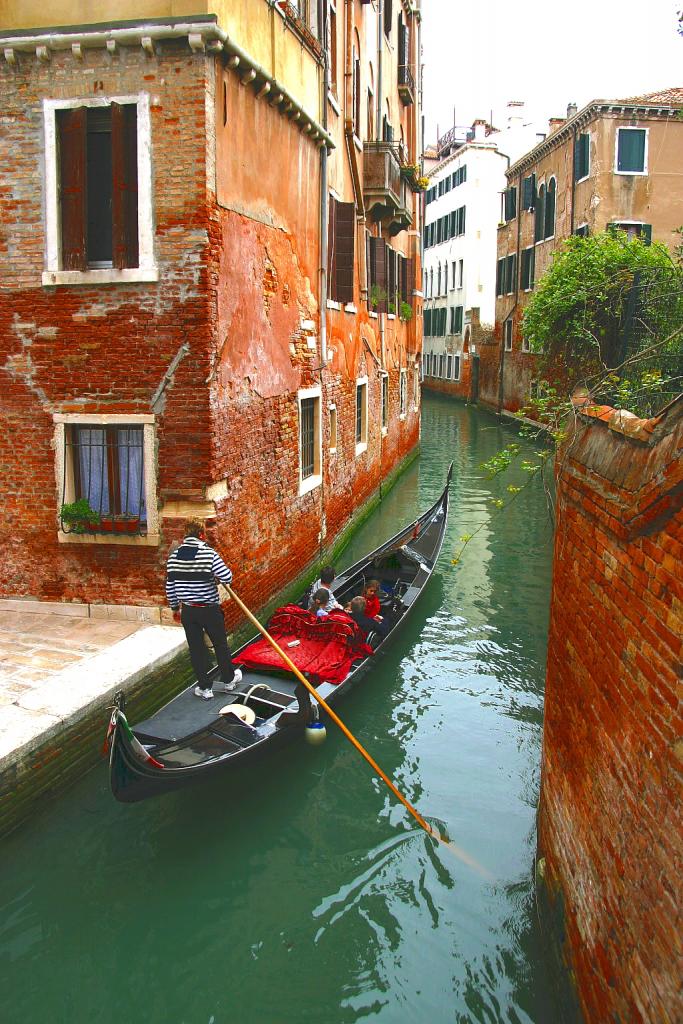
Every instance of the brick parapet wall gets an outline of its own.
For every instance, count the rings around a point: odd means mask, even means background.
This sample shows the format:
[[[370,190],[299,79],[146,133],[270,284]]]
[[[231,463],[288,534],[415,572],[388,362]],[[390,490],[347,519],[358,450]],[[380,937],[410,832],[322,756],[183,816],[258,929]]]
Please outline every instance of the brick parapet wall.
[[[681,712],[681,664],[683,625],[683,401],[677,401],[659,421],[626,421],[612,410],[593,410],[578,419],[576,430],[559,459],[558,514],[548,656],[539,834],[539,850],[552,899],[563,898],[569,955],[587,1020],[672,1022],[683,1019],[679,916],[682,895],[680,802],[683,791],[683,718]]]

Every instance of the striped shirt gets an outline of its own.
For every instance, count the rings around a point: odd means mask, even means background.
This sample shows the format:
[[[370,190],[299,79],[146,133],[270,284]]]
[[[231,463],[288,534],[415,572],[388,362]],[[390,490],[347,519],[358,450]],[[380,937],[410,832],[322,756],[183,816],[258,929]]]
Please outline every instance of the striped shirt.
[[[194,604],[220,604],[216,580],[228,585],[232,582],[232,572],[225,564],[219,554],[206,543],[192,536],[187,536],[176,550],[172,552],[167,561],[166,593],[171,609],[176,610],[181,603]]]

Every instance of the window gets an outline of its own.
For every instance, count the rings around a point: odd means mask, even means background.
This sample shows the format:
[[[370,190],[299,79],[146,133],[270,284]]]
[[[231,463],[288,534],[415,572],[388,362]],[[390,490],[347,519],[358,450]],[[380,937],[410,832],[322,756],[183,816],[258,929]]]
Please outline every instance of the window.
[[[503,279],[503,294],[509,294],[514,293],[516,281],[516,254],[509,254],[504,261],[505,265]]]
[[[416,364],[413,373],[413,407],[416,412],[419,407],[419,382],[420,384],[419,375],[418,364]]]
[[[322,479],[321,396],[321,388],[302,389],[298,393],[299,419],[299,461],[300,471],[299,494],[305,494],[321,483]]]
[[[459,334],[462,332],[463,322],[463,306],[459,306],[451,307],[450,314],[450,334]]]
[[[533,289],[534,283],[535,259],[535,250],[533,246],[522,250],[521,273],[521,286],[524,291],[528,291]]]
[[[356,137],[360,137],[361,133],[361,127],[360,118],[361,106],[360,45],[357,32],[355,34],[356,40],[353,46],[351,76],[352,74],[352,105],[353,131]]]
[[[456,289],[457,273],[457,261],[452,261],[452,277],[451,290]]]
[[[367,377],[358,380],[356,387],[356,417],[355,428],[356,456],[367,449],[367,441],[368,437],[367,426]]]
[[[503,194],[504,206],[504,220],[508,222],[516,217],[516,204],[517,190],[515,186],[511,186],[504,190]]]
[[[465,164],[454,172],[452,176],[452,187],[454,188],[462,184],[466,181],[467,177],[467,168]]]
[[[511,318],[510,318],[503,322],[503,335],[505,351],[512,351],[513,321]]]
[[[460,356],[456,354],[453,358],[453,374],[452,379],[457,381],[460,380]]]
[[[606,227],[608,231],[612,231],[616,230],[625,232],[629,241],[639,237],[646,245],[651,245],[652,229],[651,225],[638,222],[609,222]]]
[[[534,211],[536,200],[536,176],[533,172],[532,174],[524,178],[522,184],[522,206],[525,211]]]
[[[530,343],[528,338],[523,336],[521,342],[521,351],[528,353],[531,351],[530,347]]]
[[[497,259],[496,276],[496,297],[500,296],[504,294],[504,284],[505,266],[506,262],[505,257]]]
[[[447,359],[447,367],[446,371],[447,379],[451,379],[452,375],[452,371],[453,357],[451,354],[448,354]]]
[[[554,237],[555,229],[555,210],[556,188],[556,181],[553,176],[548,184],[546,195],[545,212],[545,226],[544,237],[546,240]]]
[[[574,233],[576,236],[583,237],[587,237],[589,234],[589,228],[588,224],[582,224],[575,228]]]
[[[145,414],[114,415],[54,414],[57,477],[59,481],[58,506],[85,499],[100,519],[86,534],[69,533],[61,522],[59,541],[154,544],[159,542],[158,520],[156,497],[154,416]]]
[[[330,195],[328,233],[328,293],[330,299],[344,304],[353,302],[354,294],[354,253],[355,231],[355,203],[342,203]]]
[[[84,273],[94,282],[105,283],[116,281],[153,281],[159,278],[154,266],[151,185],[149,97],[145,95],[114,99],[44,100],[46,172],[46,270],[43,275],[43,285],[84,283]]]
[[[389,374],[383,371],[381,378],[381,422],[382,432],[386,433],[388,429],[389,411]]]
[[[616,160],[615,171],[624,174],[647,174],[647,129],[625,127],[617,128]]]
[[[337,94],[337,31],[336,10],[334,6],[330,3],[328,28],[329,30],[329,64],[330,86],[331,91],[336,98]]]
[[[391,33],[392,21],[393,14],[392,9],[392,0],[384,0],[384,32],[387,37],[390,37]]]
[[[461,289],[463,288],[464,276],[464,260],[460,259],[458,267],[458,288]]]
[[[443,379],[445,375],[446,356],[443,352],[439,357],[439,377]]]
[[[407,407],[407,373],[406,369],[401,369],[399,376],[399,409],[401,418],[405,418]]]
[[[329,416],[330,438],[329,449],[331,453],[336,452],[338,441],[338,427],[337,410],[336,405],[332,404],[329,408]]]
[[[538,191],[535,207],[535,226],[534,239],[536,243],[544,240],[545,232],[545,184],[541,184]]]
[[[466,224],[466,207],[463,206],[454,211],[455,223],[455,229],[453,232],[453,236],[459,236],[465,234]]]
[[[578,182],[589,176],[590,164],[590,133],[581,133],[576,137],[574,151],[574,181]]]
[[[442,270],[440,262],[438,266],[437,277],[437,294],[439,295],[441,294],[441,290]]]

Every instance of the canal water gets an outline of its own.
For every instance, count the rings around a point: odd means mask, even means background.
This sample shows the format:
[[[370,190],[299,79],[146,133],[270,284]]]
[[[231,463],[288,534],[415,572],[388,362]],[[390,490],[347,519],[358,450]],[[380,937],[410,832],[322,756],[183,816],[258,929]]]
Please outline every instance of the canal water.
[[[438,397],[424,397],[421,454],[346,550],[340,564],[349,563],[401,527],[439,496],[450,460],[454,462],[448,535],[437,570],[402,636],[340,712],[353,732],[421,813],[447,832],[462,856],[428,839],[339,732],[330,727],[324,747],[294,746],[279,759],[230,780],[138,805],[117,805],[109,795],[104,763],[0,847],[0,1019],[6,1024],[111,1024],[122,1021],[151,1024],[339,1024],[369,1019],[388,1024],[415,1022],[553,1022],[558,1019],[539,931],[532,879],[542,730],[543,687],[551,564],[551,531],[540,486],[529,487],[499,516],[490,500],[505,495],[505,480],[486,480],[479,464],[516,436],[514,430],[485,413]],[[456,567],[451,562],[463,536],[483,524]]]

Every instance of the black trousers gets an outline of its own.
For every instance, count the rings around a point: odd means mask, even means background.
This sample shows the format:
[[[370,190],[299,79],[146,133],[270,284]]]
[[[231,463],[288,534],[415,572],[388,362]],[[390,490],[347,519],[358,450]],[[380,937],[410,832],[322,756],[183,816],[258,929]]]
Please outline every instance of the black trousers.
[[[233,680],[235,669],[232,660],[232,655],[228,645],[224,618],[219,605],[194,606],[183,604],[181,612],[181,621],[184,628],[189,649],[191,663],[199,685],[203,689],[210,689],[212,685],[208,675],[209,663],[208,653],[203,635],[208,635],[214,649],[222,681],[227,683]]]

